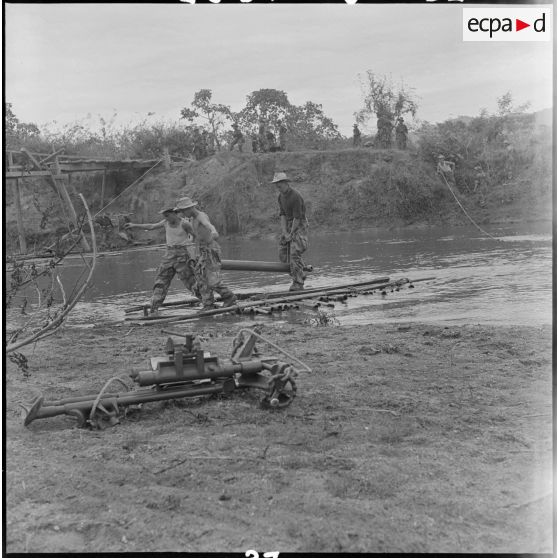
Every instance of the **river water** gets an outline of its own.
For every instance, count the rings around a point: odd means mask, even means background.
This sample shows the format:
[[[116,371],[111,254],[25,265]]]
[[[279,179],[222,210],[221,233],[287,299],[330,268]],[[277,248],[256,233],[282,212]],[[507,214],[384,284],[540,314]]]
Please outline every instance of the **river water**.
[[[341,324],[362,324],[386,322],[432,322],[450,324],[518,324],[538,326],[552,322],[552,230],[547,223],[529,227],[493,226],[486,229],[496,240],[485,235],[474,227],[385,230],[369,230],[310,235],[310,247],[305,260],[316,269],[307,280],[307,288],[359,281],[386,275],[392,279],[407,278],[412,280],[434,277],[428,281],[415,283],[413,290],[407,286],[384,297],[378,294],[351,298],[326,311]],[[99,258],[93,284],[68,321],[83,326],[104,319],[122,319],[124,307],[147,302],[162,252],[163,248],[119,253]],[[290,283],[288,274],[227,271],[223,273],[225,282],[236,292],[284,290]],[[257,240],[222,240],[223,259],[275,261],[276,240],[268,238]],[[293,310],[269,318],[258,315],[258,320],[300,321],[308,318],[312,311]],[[62,271],[63,282],[69,286],[83,269],[78,260],[67,260]],[[167,300],[179,300],[186,295],[179,280],[174,279]],[[246,316],[222,316],[205,320],[230,322],[251,320]]]

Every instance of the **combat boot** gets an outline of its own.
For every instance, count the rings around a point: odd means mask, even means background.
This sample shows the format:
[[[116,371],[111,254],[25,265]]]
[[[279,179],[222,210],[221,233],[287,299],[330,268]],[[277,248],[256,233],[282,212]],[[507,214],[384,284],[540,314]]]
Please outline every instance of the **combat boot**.
[[[226,307],[230,307],[236,304],[238,300],[236,296],[234,294],[230,294],[232,295],[224,299],[223,307],[226,308]]]

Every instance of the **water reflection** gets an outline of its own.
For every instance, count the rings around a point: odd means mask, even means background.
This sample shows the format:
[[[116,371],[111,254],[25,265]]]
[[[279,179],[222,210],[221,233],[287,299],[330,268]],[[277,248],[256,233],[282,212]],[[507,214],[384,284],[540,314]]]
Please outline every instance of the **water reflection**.
[[[538,325],[552,322],[552,255],[550,230],[516,231],[510,226],[489,229],[498,240],[479,235],[478,230],[471,228],[341,232],[310,236],[310,248],[307,259],[316,268],[306,284],[312,287],[358,281],[380,276],[417,278],[435,276],[429,283],[417,283],[415,290],[406,288],[382,298],[378,295],[351,298],[345,305],[339,303],[333,311],[341,324],[392,321],[420,321],[522,324]],[[89,310],[95,316],[100,308],[105,315],[121,320],[123,307],[148,300],[157,266],[163,249],[131,252],[100,258],[93,285],[80,305],[78,321],[83,321]],[[224,275],[226,283],[239,292],[286,289],[290,283],[288,275],[282,274],[227,271]],[[272,238],[258,240],[223,240],[222,244],[224,259],[276,260],[276,244]],[[62,279],[68,285],[72,283],[81,269],[80,261],[63,266]],[[171,287],[168,300],[184,297],[181,283],[176,278]],[[282,319],[297,319],[295,311],[292,316],[283,315]]]

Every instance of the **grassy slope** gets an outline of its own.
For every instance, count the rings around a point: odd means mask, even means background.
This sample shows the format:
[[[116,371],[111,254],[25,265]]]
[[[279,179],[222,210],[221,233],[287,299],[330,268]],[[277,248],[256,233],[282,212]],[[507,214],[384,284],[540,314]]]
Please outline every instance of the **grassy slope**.
[[[261,155],[224,153],[198,163],[190,163],[183,168],[145,180],[134,193],[148,203],[148,209],[143,216],[147,220],[154,218],[159,207],[183,195],[189,195],[198,200],[224,234],[246,233],[265,234],[275,229],[277,221],[276,192],[270,182],[275,171],[283,170],[291,177],[293,186],[300,191],[307,203],[309,219],[313,230],[335,226],[347,229],[374,226],[403,226],[411,224],[463,224],[469,222],[444,183],[435,173],[433,167],[409,152],[358,150],[318,152],[312,151]],[[551,219],[550,190],[538,175],[536,183],[529,183],[530,170],[526,169],[525,175],[509,183],[489,189],[485,187],[475,192],[464,189],[454,191],[473,219],[479,223]]]

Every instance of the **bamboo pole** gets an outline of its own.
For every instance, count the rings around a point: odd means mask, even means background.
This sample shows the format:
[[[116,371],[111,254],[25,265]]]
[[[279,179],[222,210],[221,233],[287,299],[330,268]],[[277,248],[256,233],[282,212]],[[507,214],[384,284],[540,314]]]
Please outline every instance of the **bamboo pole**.
[[[155,316],[140,318],[125,318],[126,320],[143,322],[142,325],[147,325],[185,321],[227,313],[241,311],[248,308],[270,304],[269,298],[255,301],[249,301],[245,303],[239,303],[231,306],[204,311],[199,312],[195,314],[175,316],[167,318],[162,318]],[[326,289],[309,295],[308,291],[299,294],[282,297],[273,300],[272,303],[288,303],[309,298],[313,298],[330,294],[340,294],[347,291],[348,289],[339,288],[335,291]],[[404,284],[414,282],[407,279],[398,280],[375,286],[368,286],[358,290],[362,292],[378,289],[384,289],[391,286],[400,286]]]
[[[349,289],[327,290],[311,294],[305,292],[300,294],[283,297],[271,300],[265,299],[254,301],[249,301],[243,304],[241,303],[228,307],[199,312],[195,314],[177,316],[166,318],[153,317],[139,318],[126,318],[126,320],[133,320],[137,321],[142,325],[150,325],[190,320],[233,312],[238,312],[242,313],[245,309],[257,306],[265,306],[271,303],[276,304],[292,303],[296,301],[323,296],[328,296],[334,294],[342,294],[348,292],[358,294],[367,294],[380,289],[399,287],[405,284],[409,284],[409,288],[413,288],[413,283],[432,280],[436,277],[427,277],[414,280],[405,278],[389,282],[383,284],[373,285],[369,284],[357,289],[353,287]]]
[[[309,289],[305,289],[304,293],[309,294],[320,291],[327,290],[336,290],[342,288],[350,288],[389,282],[389,277],[380,277],[365,281],[349,283],[328,287],[317,287]],[[269,300],[279,297],[292,295],[293,291],[280,291],[267,293],[260,292],[252,293],[241,293],[237,294],[237,298],[244,299],[256,296],[265,297]],[[191,298],[178,301],[166,302],[161,305],[163,307],[172,307],[187,306],[199,302],[199,299],[192,297]],[[143,310],[145,308],[150,308],[149,303],[128,308],[123,311],[126,313],[130,313]]]
[[[20,152],[24,153],[31,162],[36,169],[40,171],[41,170],[45,170],[41,165],[39,161],[35,158],[33,154],[29,152],[26,148],[21,148]]]

